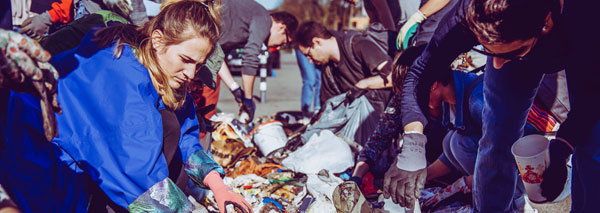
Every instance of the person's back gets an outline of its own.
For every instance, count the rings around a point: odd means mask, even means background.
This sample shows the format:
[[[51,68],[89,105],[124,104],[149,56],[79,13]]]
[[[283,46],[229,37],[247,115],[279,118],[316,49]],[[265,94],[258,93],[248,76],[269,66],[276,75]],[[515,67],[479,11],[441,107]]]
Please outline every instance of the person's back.
[[[246,46],[248,42],[255,42],[261,39],[263,40],[259,42],[264,42],[268,35],[272,22],[268,11],[254,0],[222,0],[221,14],[220,14],[222,30],[221,37],[219,41],[223,49],[227,53],[235,48],[242,48]],[[260,49],[260,46],[252,48]],[[252,45],[263,45],[257,43]]]

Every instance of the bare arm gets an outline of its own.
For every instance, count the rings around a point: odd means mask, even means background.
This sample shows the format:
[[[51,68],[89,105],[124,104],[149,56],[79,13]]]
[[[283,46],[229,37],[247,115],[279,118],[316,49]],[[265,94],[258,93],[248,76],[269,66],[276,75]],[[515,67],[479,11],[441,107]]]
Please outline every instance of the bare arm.
[[[386,76],[387,80],[385,81],[384,82],[383,76],[379,75],[372,76],[361,80],[355,84],[356,87],[362,89],[376,89],[389,88],[392,86],[391,81],[391,72],[387,75]],[[377,66],[377,70],[380,72],[384,71],[383,70],[386,66],[388,62],[389,61],[385,61],[383,62]],[[389,69],[389,66],[386,68]]]
[[[226,85],[229,89],[231,91],[235,90],[235,89],[239,88],[239,87],[233,78],[231,73],[226,63],[224,61],[223,64],[219,70],[218,74],[221,79]]]
[[[366,162],[362,161],[360,161],[357,163],[352,175],[354,177],[358,177],[362,178],[369,170],[370,167],[369,166]]]
[[[450,1],[451,0],[430,0],[426,2],[419,10],[428,17],[436,13],[447,5]]]

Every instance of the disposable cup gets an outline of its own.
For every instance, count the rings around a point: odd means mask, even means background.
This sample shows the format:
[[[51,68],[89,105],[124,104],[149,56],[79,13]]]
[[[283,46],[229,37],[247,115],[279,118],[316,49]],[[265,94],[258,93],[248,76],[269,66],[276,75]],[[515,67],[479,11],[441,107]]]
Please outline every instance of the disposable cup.
[[[550,158],[548,149],[549,145],[549,140],[543,136],[539,135],[530,135],[521,138],[514,143],[511,149],[512,153],[515,158],[521,178],[522,179],[528,196],[530,200],[535,203],[543,203],[548,200],[542,196],[540,186],[543,180],[542,175],[548,165]]]

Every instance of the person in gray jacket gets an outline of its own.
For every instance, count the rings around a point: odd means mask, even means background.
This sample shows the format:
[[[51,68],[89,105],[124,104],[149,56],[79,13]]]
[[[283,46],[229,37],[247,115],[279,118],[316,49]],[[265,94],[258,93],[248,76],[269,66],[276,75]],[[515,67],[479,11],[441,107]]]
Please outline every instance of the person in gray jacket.
[[[294,16],[286,12],[275,12],[270,14],[263,6],[253,0],[222,0],[221,16],[222,26],[222,34],[219,43],[226,54],[236,48],[243,48],[242,53],[242,87],[240,88],[236,82],[232,78],[227,66],[222,66],[219,71],[219,75],[227,86],[233,93],[238,103],[241,104],[240,112],[245,111],[249,116],[251,121],[256,107],[252,99],[254,80],[259,67],[259,60],[258,56],[263,43],[272,48],[278,48],[292,41],[292,34],[298,26],[298,22]]]

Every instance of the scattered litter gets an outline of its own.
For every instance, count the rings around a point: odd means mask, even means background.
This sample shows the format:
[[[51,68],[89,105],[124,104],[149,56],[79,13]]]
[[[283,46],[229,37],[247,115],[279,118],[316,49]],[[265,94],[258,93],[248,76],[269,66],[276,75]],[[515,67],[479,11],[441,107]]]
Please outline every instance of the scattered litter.
[[[340,173],[354,166],[354,157],[348,144],[328,130],[324,130],[317,134],[313,135],[305,145],[299,148],[282,161],[283,166],[297,172],[308,174],[312,173],[316,173],[323,169],[325,169],[334,173]]]

